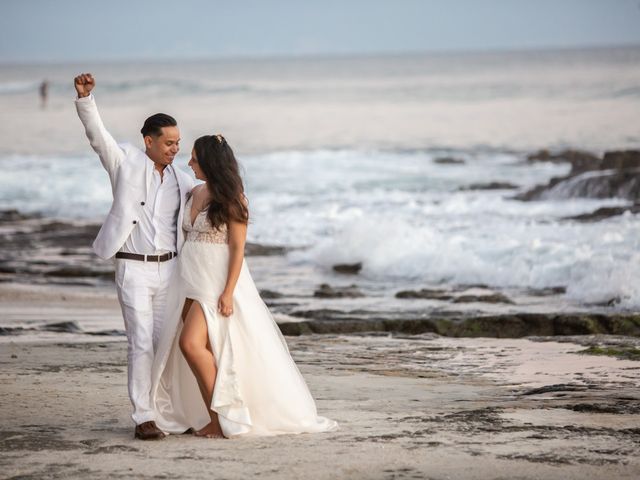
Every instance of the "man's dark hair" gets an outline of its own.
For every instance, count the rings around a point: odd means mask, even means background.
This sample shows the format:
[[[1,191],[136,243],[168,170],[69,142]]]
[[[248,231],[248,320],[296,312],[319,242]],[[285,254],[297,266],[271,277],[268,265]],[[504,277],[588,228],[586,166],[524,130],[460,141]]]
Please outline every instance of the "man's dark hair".
[[[158,113],[151,116],[146,119],[140,133],[144,136],[149,136],[158,137],[162,135],[162,127],[178,126],[175,119],[169,115],[162,113]]]

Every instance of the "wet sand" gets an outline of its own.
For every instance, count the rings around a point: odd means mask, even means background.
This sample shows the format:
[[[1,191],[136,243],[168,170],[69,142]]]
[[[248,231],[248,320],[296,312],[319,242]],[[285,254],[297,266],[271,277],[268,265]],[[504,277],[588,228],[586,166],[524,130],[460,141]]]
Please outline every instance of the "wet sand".
[[[637,478],[640,474],[640,362],[579,353],[587,342],[611,341],[611,337],[558,337],[527,339],[449,338],[431,334],[305,335],[287,338],[293,356],[316,399],[319,413],[340,422],[339,432],[248,439],[206,440],[187,435],[170,437],[160,442],[134,441],[126,383],[126,343],[117,335],[92,336],[48,331],[34,341],[32,334],[3,336],[0,344],[1,384],[0,470],[5,478],[246,478],[259,475],[263,478],[329,478],[532,479]],[[117,304],[110,295],[74,293],[61,297],[59,292],[4,286],[0,298],[16,315],[21,306],[33,322],[73,315],[119,315]]]

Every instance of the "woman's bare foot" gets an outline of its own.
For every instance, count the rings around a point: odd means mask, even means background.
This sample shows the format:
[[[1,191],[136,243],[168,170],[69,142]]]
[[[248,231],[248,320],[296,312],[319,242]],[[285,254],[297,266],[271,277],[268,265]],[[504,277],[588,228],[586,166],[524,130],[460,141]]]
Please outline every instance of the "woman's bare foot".
[[[194,435],[197,436],[209,438],[226,438],[223,433],[220,426],[218,421],[212,421],[201,429],[194,432]]]

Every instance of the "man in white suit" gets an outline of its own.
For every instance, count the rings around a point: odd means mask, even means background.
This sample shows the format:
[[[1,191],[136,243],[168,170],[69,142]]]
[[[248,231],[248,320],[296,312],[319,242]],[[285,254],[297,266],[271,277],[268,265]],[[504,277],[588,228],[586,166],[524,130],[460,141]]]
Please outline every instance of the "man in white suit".
[[[151,371],[155,349],[164,318],[169,279],[175,266],[175,258],[184,241],[181,225],[187,196],[195,184],[190,176],[171,165],[179,149],[180,133],[175,120],[167,114],[156,114],[146,120],[141,130],[145,146],[144,152],[130,144],[118,144],[104,127],[91,92],[96,85],[92,74],[81,74],[73,80],[77,92],[76,107],[91,145],[109,176],[113,194],[112,206],[93,244],[94,250],[99,257],[106,259],[115,257],[117,295],[121,306],[128,342],[128,389],[133,408],[132,418],[136,424],[135,438],[147,440],[164,438],[164,433],[155,425],[155,416],[150,403]]]

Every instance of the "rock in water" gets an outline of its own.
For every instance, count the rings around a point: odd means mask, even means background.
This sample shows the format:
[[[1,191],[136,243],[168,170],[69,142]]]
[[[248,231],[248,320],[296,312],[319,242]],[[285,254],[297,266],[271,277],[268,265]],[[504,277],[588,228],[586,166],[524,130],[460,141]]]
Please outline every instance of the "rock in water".
[[[625,198],[634,202],[640,200],[640,168],[628,169],[585,172],[575,176],[570,177],[556,184],[542,193],[539,198],[543,199],[550,198],[574,198],[578,197],[593,198]]]
[[[114,280],[114,272],[110,269],[106,269],[94,268],[93,266],[77,265],[65,265],[43,273],[45,276],[62,277],[67,277],[72,278],[79,277],[99,277]]]
[[[517,189],[518,187],[517,185],[507,182],[490,182],[486,183],[476,183],[466,186],[458,188],[460,191],[479,190],[492,190],[513,189]]]
[[[624,151],[618,151],[606,152],[602,162],[601,169],[615,169],[640,168],[640,150],[628,150]]]
[[[640,213],[640,204],[636,204],[626,207],[603,207],[598,209],[593,212],[569,217],[564,217],[565,220],[574,220],[582,222],[591,222],[598,221],[615,216],[623,214],[628,211],[633,214]]]
[[[570,163],[572,167],[571,173],[574,174],[588,170],[599,169],[602,161],[599,157],[591,153],[584,151],[568,149],[552,155],[548,150],[544,149],[527,156],[527,161],[531,163],[536,162]]]
[[[451,164],[449,165],[465,164],[465,161],[462,159],[451,157],[439,157],[435,159],[434,158],[434,163],[441,164]]]
[[[344,287],[332,287],[327,284],[321,284],[318,290],[314,291],[314,296],[320,298],[355,298],[364,297],[364,294],[358,289],[356,285],[352,285]]]
[[[495,303],[514,304],[514,302],[504,295],[499,293],[493,293],[495,294],[483,295],[462,295],[454,299],[452,303],[470,303],[474,302],[491,303]]]
[[[396,298],[405,299],[422,299],[445,300],[449,300],[455,297],[445,290],[425,289],[420,290],[408,290],[397,292],[395,296]]]
[[[412,335],[431,332],[444,336],[461,337],[519,338],[529,336],[553,337],[570,335],[577,336],[599,334],[640,337],[640,315],[634,313],[605,315],[599,314],[565,313],[528,313],[497,315],[489,315],[433,313],[422,315],[416,312],[377,312],[364,310],[344,311],[329,309],[291,311],[292,316],[305,319],[298,322],[285,322],[278,324],[284,335],[298,335],[316,333],[395,332],[404,333]]]
[[[634,150],[606,152],[603,159],[598,159],[592,155],[585,152],[567,151],[554,155],[544,151],[529,157],[529,161],[565,161],[571,163],[573,169],[567,176],[554,178],[549,181],[547,185],[540,185],[513,198],[526,201],[554,198],[573,198],[577,197],[596,198],[623,198],[636,202],[640,202],[640,151]]]
[[[245,245],[245,255],[250,256],[265,256],[282,255],[286,253],[286,248],[281,246],[264,245],[248,242]]]
[[[262,299],[278,299],[284,297],[281,293],[274,291],[266,289],[260,289],[259,293]]]
[[[65,322],[60,322],[48,324],[41,326],[40,330],[53,332],[72,333],[79,333],[83,331],[75,321],[63,321]]]
[[[357,274],[362,268],[362,262],[351,264],[339,264],[333,265],[333,270],[339,273],[348,274]]]
[[[562,286],[555,286],[553,287],[541,288],[539,289],[531,288],[527,291],[531,295],[538,296],[561,295],[566,293],[566,287]]]
[[[28,214],[22,213],[15,209],[7,209],[5,210],[0,210],[0,223],[7,223],[30,219],[33,218],[41,218],[40,214]]]

